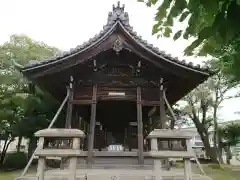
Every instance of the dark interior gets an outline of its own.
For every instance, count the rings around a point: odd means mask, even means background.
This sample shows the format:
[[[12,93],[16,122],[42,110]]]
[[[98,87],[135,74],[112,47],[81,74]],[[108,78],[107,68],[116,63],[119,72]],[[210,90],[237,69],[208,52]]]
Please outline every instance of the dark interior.
[[[98,101],[97,105],[96,116],[96,121],[97,123],[101,122],[102,128],[100,131],[100,126],[96,123],[95,134],[96,138],[97,144],[101,144],[102,148],[107,146],[110,144],[122,144],[126,145],[133,144],[132,142],[129,142],[129,140],[134,142],[134,147],[137,146],[137,126],[130,125],[130,123],[135,122],[137,123],[137,107],[136,102],[129,101],[125,101],[117,100],[119,101],[112,100],[110,101]],[[91,106],[79,106],[78,110],[80,116],[84,116],[84,119],[90,123],[91,113]],[[143,110],[143,124],[148,123],[148,119],[147,115],[149,111],[152,107],[148,106],[144,106],[142,110]],[[111,136],[112,140],[107,140],[106,136]],[[89,132],[84,132],[87,133]]]

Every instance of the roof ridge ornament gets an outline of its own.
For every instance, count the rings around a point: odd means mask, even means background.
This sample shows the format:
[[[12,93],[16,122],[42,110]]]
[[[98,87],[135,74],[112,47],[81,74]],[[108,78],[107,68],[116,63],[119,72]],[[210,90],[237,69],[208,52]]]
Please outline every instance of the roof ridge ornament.
[[[120,6],[120,2],[118,0],[117,5],[118,6],[113,5],[113,7],[112,12],[109,12],[108,17],[107,25],[109,26],[114,24],[115,22],[119,21],[123,24],[127,26],[129,26],[129,18],[128,13],[124,11],[125,5]]]

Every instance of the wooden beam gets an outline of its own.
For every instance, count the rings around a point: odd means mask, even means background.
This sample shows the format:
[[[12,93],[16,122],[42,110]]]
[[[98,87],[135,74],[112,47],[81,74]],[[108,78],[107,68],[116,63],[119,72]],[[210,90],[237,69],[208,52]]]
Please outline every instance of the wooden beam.
[[[143,130],[142,113],[141,96],[141,88],[139,87],[137,87],[137,114],[138,130],[138,163],[142,165],[144,164],[143,147]]]
[[[84,105],[88,105],[93,103],[93,101],[91,100],[72,100],[69,102],[73,104]]]
[[[141,74],[137,76],[132,74],[126,75],[117,74],[115,75],[107,74],[107,72],[98,71],[93,74],[90,74],[86,73],[86,75],[82,74],[82,77],[77,81],[80,82],[82,83],[80,84],[90,84],[88,83],[103,84],[104,86],[104,82],[108,84],[111,82],[117,81],[122,83],[123,84],[122,86],[127,83],[130,85],[128,86],[135,86],[139,85],[147,87],[158,87],[156,86],[160,83],[159,82],[156,77],[156,76],[151,75],[150,77],[146,72],[145,74],[147,75],[141,75]]]
[[[94,85],[93,88],[92,102],[91,109],[91,114],[90,125],[88,139],[89,137],[88,142],[88,167],[91,167],[93,162],[93,156],[94,140],[95,127],[96,121],[96,110],[97,96],[96,98],[97,94],[97,85]]]
[[[136,96],[130,96],[124,97],[114,96],[108,97],[110,96],[100,96],[99,99],[99,101],[109,101],[113,100],[126,101],[133,101],[131,102],[137,101],[135,100]],[[81,100],[81,96],[78,96],[79,99],[72,100],[69,102],[73,104],[84,105],[89,105],[93,103],[93,100]],[[157,107],[155,106],[160,106],[160,101],[155,101],[141,100],[141,102],[140,102],[142,106],[154,106],[155,109]],[[152,110],[155,111],[155,110],[156,109]]]
[[[154,101],[142,100],[141,103],[143,106],[160,106],[160,101]]]

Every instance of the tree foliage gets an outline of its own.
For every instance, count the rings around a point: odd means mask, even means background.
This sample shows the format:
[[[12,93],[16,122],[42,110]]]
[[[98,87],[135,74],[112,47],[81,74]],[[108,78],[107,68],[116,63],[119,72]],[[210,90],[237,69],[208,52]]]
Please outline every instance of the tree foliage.
[[[11,36],[9,41],[0,46],[0,60],[1,64],[0,71],[0,82],[1,80],[0,90],[0,140],[4,140],[4,147],[0,159],[0,164],[2,163],[9,145],[16,137],[22,137],[31,138],[36,131],[45,127],[46,127],[53,114],[55,106],[55,102],[46,94],[37,88],[29,88],[34,86],[26,80],[14,66],[14,63],[25,65],[31,60],[42,59],[46,57],[52,56],[59,52],[56,48],[48,46],[44,43],[35,41],[26,36],[18,35]]]
[[[227,125],[219,127],[219,129],[218,129],[221,139],[222,143],[225,143],[227,145],[234,146],[240,142],[240,124],[238,123],[231,122],[233,123],[228,123]]]
[[[240,125],[239,123],[231,122],[233,123],[228,123],[227,125],[219,127],[218,130],[219,137],[220,139],[219,144],[220,148],[225,150],[226,152],[226,161],[229,165],[232,158],[231,146],[236,146],[240,141]],[[238,154],[235,154],[237,159],[240,160]]]
[[[240,16],[240,0],[164,0],[163,1],[157,0],[137,0],[143,2],[149,7],[153,6],[158,8],[154,18],[156,23],[153,26],[152,34],[162,35],[166,37],[173,37],[174,41],[181,37],[188,40],[191,36],[195,39],[185,50],[185,55],[191,55],[195,54],[200,56],[209,55],[219,58],[223,65],[224,72],[233,75],[235,79],[240,80],[240,74],[238,70],[240,66],[240,61],[239,57],[240,53],[240,26],[238,19]],[[173,28],[178,22],[187,24],[187,26],[181,29],[178,29],[177,32],[173,32]]]

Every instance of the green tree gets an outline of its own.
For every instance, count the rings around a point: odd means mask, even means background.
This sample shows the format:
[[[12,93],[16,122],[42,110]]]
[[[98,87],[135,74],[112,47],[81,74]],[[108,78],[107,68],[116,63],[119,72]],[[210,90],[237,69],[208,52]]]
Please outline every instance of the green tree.
[[[224,126],[219,127],[218,132],[219,132],[220,142],[220,147],[224,149],[226,152],[226,161],[229,165],[232,157],[232,154],[230,148],[232,146],[236,146],[240,141],[240,124],[238,123],[231,123]]]
[[[210,55],[221,60],[224,71],[228,74],[233,75],[233,80],[240,80],[240,74],[238,70],[240,66],[240,26],[237,18],[240,17],[240,0],[213,0],[209,1],[205,0],[162,0],[164,1],[156,0],[137,0],[143,2],[149,7],[153,6],[158,8],[155,17],[156,22],[153,26],[152,34],[157,34],[158,36],[173,37],[174,41],[181,37],[188,40],[192,37],[194,39],[190,45],[184,51],[186,55]],[[183,28],[173,32],[173,27],[179,22],[188,25]]]
[[[239,88],[239,84],[235,81],[233,82],[220,71],[217,73],[206,82],[210,92],[211,92],[212,96],[212,115],[213,123],[214,135],[213,133],[214,146],[218,152],[218,157],[221,163],[222,161],[223,163],[222,159],[221,148],[220,150],[218,146],[220,142],[220,141],[218,133],[218,120],[217,113],[221,105],[221,104],[224,100],[228,100],[230,99],[239,97],[240,95],[239,93],[231,93],[231,95],[227,95],[231,90]],[[219,66],[219,62],[215,60],[212,60],[205,63],[213,69],[217,70]]]
[[[209,129],[212,125],[213,121],[213,118],[211,114],[210,114],[213,102],[212,95],[209,89],[206,85],[207,84],[202,84],[197,88],[187,95],[183,100],[184,105],[182,107],[182,111],[188,121],[190,120],[195,126],[201,138],[205,148],[207,156],[211,158],[213,162],[218,162],[217,157],[216,151],[210,146],[209,135]]]
[[[5,140],[4,151],[1,152],[1,157],[0,161],[3,161],[8,147],[11,142],[16,138],[14,137],[19,137],[19,141],[18,146],[20,146],[22,137],[28,137],[34,133],[28,129],[30,127],[35,130],[40,128],[39,123],[42,124],[41,128],[46,127],[45,123],[49,120],[49,118],[52,114],[52,109],[48,106],[52,106],[54,104],[49,102],[50,98],[46,98],[46,93],[40,93],[39,95],[40,89],[37,94],[29,91],[29,83],[20,73],[13,65],[17,63],[23,65],[27,64],[31,60],[40,60],[46,57],[52,56],[60,52],[56,48],[48,46],[44,43],[35,41],[30,38],[26,36],[18,35],[11,36],[9,41],[0,46],[0,79],[1,83],[0,88],[0,133],[1,137]]]
[[[219,137],[217,129],[218,129],[218,120],[217,113],[219,109],[222,102],[227,99],[234,98],[239,96],[239,94],[233,94],[230,96],[226,95],[229,91],[238,86],[238,84],[230,82],[220,71],[214,76],[210,78],[204,83],[202,84],[186,96],[183,100],[184,105],[182,106],[182,110],[184,114],[188,117],[188,120],[191,120],[196,127],[198,132],[200,135],[205,147],[208,156],[217,163],[217,158],[222,162],[221,158],[222,156],[218,147],[219,141]],[[209,140],[209,133],[208,129],[212,126],[214,130],[214,149],[211,148]]]
[[[0,128],[0,132],[1,140],[4,140],[4,145],[3,149],[1,153],[0,164],[2,163],[6,154],[8,147],[13,140],[20,135],[20,129],[16,128],[21,120],[21,112],[22,110],[19,103],[24,101],[20,95],[8,90],[8,92],[5,92],[4,95],[0,96]]]

